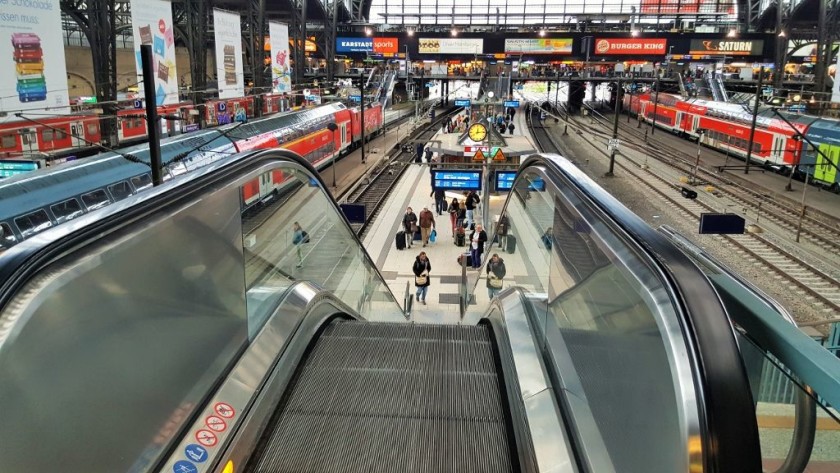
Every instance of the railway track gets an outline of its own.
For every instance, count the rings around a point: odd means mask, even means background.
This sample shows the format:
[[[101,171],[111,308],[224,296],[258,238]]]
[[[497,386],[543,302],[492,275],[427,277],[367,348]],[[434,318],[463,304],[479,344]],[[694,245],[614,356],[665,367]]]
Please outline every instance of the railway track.
[[[357,183],[338,199],[343,203],[364,204],[366,208],[366,224],[351,224],[353,229],[360,238],[367,229],[367,222],[373,221],[396,183],[411,163],[414,157],[413,145],[411,150],[407,151],[400,148],[395,152],[389,152],[389,156],[383,160],[367,174],[363,175]],[[460,111],[462,107],[453,107],[440,114],[436,119],[417,131],[408,140],[412,142],[425,142],[431,139],[440,128],[444,120]]]
[[[756,191],[753,183],[746,183],[754,188],[749,188],[734,178],[703,167],[701,163],[696,172],[700,181],[715,187],[715,192],[719,192],[745,210],[749,209],[757,218],[769,221],[792,236],[796,235],[802,210],[798,203],[765,189]],[[681,149],[660,139],[647,135],[646,131],[619,119],[619,131],[636,139],[644,145],[624,143],[622,145],[645,153],[687,175],[692,174],[697,156],[691,156]],[[825,252],[825,256],[835,259],[835,263],[840,264],[840,220],[814,209],[808,209],[802,218],[801,239]],[[599,126],[604,127],[604,133],[611,132],[613,119],[590,108],[590,115]],[[662,133],[669,133],[664,130],[658,130]]]
[[[791,290],[802,292],[805,299],[819,314],[822,320],[828,320],[840,317],[840,281],[822,270],[794,255],[773,242],[757,234],[748,233],[741,235],[723,235],[715,237],[734,251],[756,262],[762,270],[771,273]],[[701,201],[684,199],[679,192],[680,185],[656,173],[643,169],[642,163],[622,153],[622,159],[616,161],[616,165],[632,176],[649,190],[657,195],[679,213],[694,220],[698,220],[702,213],[717,211],[713,207]],[[547,147],[543,148],[545,141],[541,136],[549,136],[544,129],[537,128],[534,134],[538,147],[548,152],[556,151],[556,146],[552,147],[551,140]],[[604,157],[610,157],[603,149],[603,143],[597,142],[585,133],[579,136],[591,145]],[[577,118],[572,118],[568,126],[584,131],[592,132],[590,124],[580,124]],[[651,150],[639,150],[646,153]]]

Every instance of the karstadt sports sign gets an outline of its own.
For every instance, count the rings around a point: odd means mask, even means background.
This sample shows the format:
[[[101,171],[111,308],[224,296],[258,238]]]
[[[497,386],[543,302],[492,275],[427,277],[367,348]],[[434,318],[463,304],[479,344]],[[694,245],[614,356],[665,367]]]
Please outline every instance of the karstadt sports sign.
[[[360,52],[381,54],[392,53],[396,53],[399,51],[398,38],[394,37],[379,37],[375,38],[355,37],[340,37],[336,39],[336,52],[342,53],[353,52]]]

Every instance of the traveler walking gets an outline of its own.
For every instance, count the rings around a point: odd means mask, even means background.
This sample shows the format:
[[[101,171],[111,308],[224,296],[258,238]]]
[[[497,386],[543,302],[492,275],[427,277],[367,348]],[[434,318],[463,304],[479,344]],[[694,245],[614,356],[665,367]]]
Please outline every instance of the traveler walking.
[[[440,216],[442,215],[442,212],[446,210],[445,195],[445,191],[442,189],[436,189],[438,190],[433,190],[430,196],[434,196],[435,202],[435,207],[437,215]]]
[[[429,274],[431,270],[431,265],[426,253],[421,251],[421,253],[417,256],[413,265],[413,272],[415,276],[415,283],[416,289],[415,300],[420,302],[424,305],[426,305],[426,298],[430,281]]]
[[[461,208],[460,204],[457,198],[453,198],[449,206],[448,211],[449,211],[453,234],[454,236],[456,229],[456,225]]]
[[[301,245],[305,243],[309,243],[310,239],[308,233],[304,231],[298,222],[293,222],[293,239],[292,241],[295,246],[298,263],[296,267],[301,268],[303,260],[302,255]]]
[[[484,250],[484,246],[487,239],[487,234],[482,228],[482,224],[475,224],[475,230],[469,235],[471,255],[473,269],[478,269],[481,264],[481,256]]]
[[[421,234],[421,239],[423,247],[427,246],[431,232],[435,225],[434,214],[425,206],[419,215],[419,226]]]
[[[418,220],[416,214],[413,212],[411,207],[408,207],[403,217],[402,221],[405,234],[406,242],[406,246],[411,249],[414,235],[418,230],[417,222]]]
[[[497,253],[494,253],[488,262],[487,267],[487,281],[488,297],[491,299],[497,295],[503,289],[503,279],[506,273],[504,261]]]
[[[466,213],[466,218],[468,225],[472,225],[474,222],[474,211],[476,207],[480,202],[480,198],[478,196],[475,191],[471,191],[467,194],[465,203]]]

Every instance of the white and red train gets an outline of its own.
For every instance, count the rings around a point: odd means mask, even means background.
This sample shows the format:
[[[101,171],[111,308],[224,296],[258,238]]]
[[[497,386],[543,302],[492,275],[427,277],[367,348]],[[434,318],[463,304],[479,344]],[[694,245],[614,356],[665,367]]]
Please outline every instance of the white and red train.
[[[100,117],[92,112],[79,112],[71,114],[44,118],[35,114],[28,119],[17,119],[0,122],[0,159],[52,157],[61,157],[86,152],[90,154],[103,139],[100,127]],[[254,96],[209,100],[199,107],[190,102],[159,106],[158,115],[178,118],[160,120],[160,131],[163,138],[199,130],[199,118],[203,114],[207,127],[217,126],[254,118],[256,106]],[[126,146],[140,142],[148,137],[144,109],[134,109],[134,103],[127,103],[117,113],[117,141],[120,146]],[[261,95],[262,116],[270,116],[277,113],[290,110],[290,98],[284,94]]]
[[[151,185],[149,162],[148,144],[141,144],[79,160],[71,161],[46,169],[41,169],[0,181],[0,251],[52,226],[125,198]],[[168,178],[208,164],[236,152],[281,147],[298,153],[318,169],[325,167],[332,159],[358,146],[363,138],[360,108],[350,109],[338,102],[309,109],[280,114],[269,117],[168,138],[161,141],[162,162],[166,163],[164,177]],[[253,205],[276,190],[284,180],[282,172],[275,172],[243,185],[242,199],[245,206]],[[366,139],[381,132],[384,119],[382,105],[376,104],[365,109],[364,126]],[[126,153],[138,159],[140,163],[125,159]],[[336,125],[335,131],[329,130],[332,123]]]

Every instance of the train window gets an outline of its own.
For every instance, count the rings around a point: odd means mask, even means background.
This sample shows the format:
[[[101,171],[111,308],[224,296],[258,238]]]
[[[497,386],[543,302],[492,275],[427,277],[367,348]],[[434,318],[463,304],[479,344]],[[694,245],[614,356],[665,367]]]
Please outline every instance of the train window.
[[[26,133],[22,133],[22,139],[23,145],[27,145],[36,144],[34,137],[34,133],[30,133],[28,132]]]
[[[50,208],[53,214],[56,219],[57,223],[61,223],[79,216],[83,213],[80,203],[75,199],[70,199],[51,206]]]
[[[132,194],[132,192],[128,182],[122,181],[115,184],[108,186],[108,189],[115,201],[123,200]]]
[[[9,225],[5,223],[0,223],[0,247],[4,247],[8,248],[15,244],[17,240]]]
[[[55,130],[55,140],[64,139],[68,136],[67,135],[63,130]]]
[[[43,140],[46,142],[55,140],[54,139],[54,134],[53,130],[47,129],[42,132],[42,134]]]
[[[131,183],[137,191],[145,189],[152,186],[152,182],[150,174],[145,174],[131,178]]]
[[[3,135],[0,139],[0,147],[5,148],[3,149],[10,148],[16,148],[16,139],[15,135]]]
[[[104,189],[98,189],[89,193],[82,195],[82,200],[84,204],[88,210],[93,210],[101,208],[108,205],[110,201]]]
[[[14,219],[14,221],[20,232],[24,238],[49,228],[53,225],[45,210],[41,209],[29,214]]]

